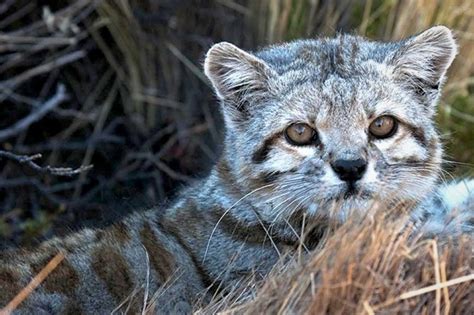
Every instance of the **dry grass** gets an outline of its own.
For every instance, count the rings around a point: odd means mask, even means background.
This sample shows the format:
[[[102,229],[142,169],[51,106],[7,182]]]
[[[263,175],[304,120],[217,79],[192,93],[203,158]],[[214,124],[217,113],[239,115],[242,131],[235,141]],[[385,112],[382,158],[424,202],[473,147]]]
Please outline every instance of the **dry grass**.
[[[367,218],[357,222],[351,221],[341,227],[327,237],[318,248],[307,256],[298,255],[289,263],[278,265],[270,276],[262,283],[249,282],[246,295],[239,291],[216,301],[199,312],[203,314],[220,312],[227,314],[355,314],[472,314],[474,295],[473,285],[474,277],[474,251],[472,235],[465,235],[459,238],[450,240],[433,240],[416,237],[407,229],[404,220],[376,216],[371,220]]]

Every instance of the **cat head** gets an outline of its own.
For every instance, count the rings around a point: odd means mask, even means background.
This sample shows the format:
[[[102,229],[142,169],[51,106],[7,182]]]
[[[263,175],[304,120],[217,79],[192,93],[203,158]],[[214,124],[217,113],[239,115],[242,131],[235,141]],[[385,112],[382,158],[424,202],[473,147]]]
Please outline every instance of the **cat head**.
[[[445,75],[457,52],[457,47],[451,31],[443,26],[436,26],[409,38],[396,42],[375,42],[353,35],[340,35],[335,38],[303,40],[271,46],[255,53],[246,52],[229,43],[218,43],[207,52],[204,68],[220,101],[227,129],[223,159],[230,174],[243,193],[251,193],[251,198],[261,209],[266,219],[274,220],[302,211],[310,215],[320,215],[344,218],[350,208],[361,212],[373,200],[390,203],[419,201],[432,191],[439,177],[442,150],[433,118]]]

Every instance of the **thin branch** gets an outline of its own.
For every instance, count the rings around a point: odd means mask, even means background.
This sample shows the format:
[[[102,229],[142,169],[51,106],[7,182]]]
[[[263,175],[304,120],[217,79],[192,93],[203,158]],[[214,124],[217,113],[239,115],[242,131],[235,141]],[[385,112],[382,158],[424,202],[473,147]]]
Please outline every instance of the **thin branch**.
[[[24,72],[10,79],[0,82],[0,86],[6,89],[14,90],[17,86],[26,81],[38,75],[40,75],[78,60],[86,56],[86,52],[82,50],[78,50],[80,51],[75,51],[54,59],[52,61],[39,65]]]
[[[61,83],[57,88],[55,95],[48,100],[36,109],[32,111],[29,115],[18,121],[13,125],[7,128],[0,131],[0,142],[11,137],[16,135],[28,128],[31,124],[39,120],[56,107],[68,97],[65,91],[65,88]]]
[[[48,174],[58,176],[63,176],[68,177],[79,174],[91,169],[94,165],[83,165],[76,169],[65,167],[53,167],[48,165],[46,166],[40,166],[33,161],[42,157],[41,153],[29,156],[25,155],[19,155],[6,151],[0,150],[0,159],[6,159],[17,163],[23,165],[27,166],[38,173],[44,174]]]

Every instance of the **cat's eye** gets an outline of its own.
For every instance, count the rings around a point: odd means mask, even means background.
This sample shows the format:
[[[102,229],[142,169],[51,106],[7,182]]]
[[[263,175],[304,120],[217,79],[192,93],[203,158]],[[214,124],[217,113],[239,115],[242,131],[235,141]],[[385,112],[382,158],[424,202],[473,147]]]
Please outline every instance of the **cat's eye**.
[[[397,130],[398,126],[398,122],[394,117],[386,115],[382,116],[381,116],[376,119],[370,124],[369,129],[370,134],[376,138],[380,139],[384,139],[393,136]]]
[[[315,130],[307,124],[303,123],[295,123],[286,128],[285,134],[287,141],[294,145],[308,145],[316,142],[317,138],[317,134]]]

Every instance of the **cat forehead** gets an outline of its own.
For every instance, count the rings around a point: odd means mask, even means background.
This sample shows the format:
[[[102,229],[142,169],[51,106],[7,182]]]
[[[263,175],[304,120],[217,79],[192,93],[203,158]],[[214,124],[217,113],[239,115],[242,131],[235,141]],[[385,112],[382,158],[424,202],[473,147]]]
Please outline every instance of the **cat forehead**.
[[[386,98],[389,92],[399,92],[390,88],[391,67],[384,63],[385,56],[393,49],[387,43],[371,42],[356,36],[346,35],[342,35],[333,39],[303,40],[273,46],[258,53],[257,57],[261,58],[279,74],[277,79],[279,88],[277,93],[283,100],[308,99],[306,98],[320,99],[317,103],[343,109],[356,101],[361,105],[369,106],[380,98]]]
[[[317,70],[327,73],[340,72],[348,71],[357,69],[358,64],[368,60],[372,60],[377,62],[382,63],[386,56],[397,47],[399,47],[399,43],[387,43],[370,41],[359,36],[345,35],[340,35],[334,38],[329,38],[298,40],[291,42],[269,46],[260,51],[255,52],[255,55],[263,60],[273,68],[277,73],[281,74],[291,71],[303,69],[316,71]]]

